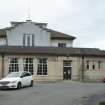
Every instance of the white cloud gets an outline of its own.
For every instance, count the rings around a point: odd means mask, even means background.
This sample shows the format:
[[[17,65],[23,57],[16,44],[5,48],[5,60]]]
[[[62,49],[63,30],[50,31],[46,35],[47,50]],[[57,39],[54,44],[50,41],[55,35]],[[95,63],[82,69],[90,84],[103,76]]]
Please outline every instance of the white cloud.
[[[76,36],[77,38],[74,44],[75,46],[86,47],[99,47],[105,49],[104,47],[105,45],[104,41],[105,39],[105,28],[104,30],[105,24],[105,8],[104,3],[105,5],[105,0],[0,0],[1,5],[0,8],[0,27],[3,27],[8,26],[10,21],[23,21],[27,19],[28,12],[30,11],[32,20],[38,22],[47,22],[49,23],[49,27],[66,33],[69,34]],[[30,5],[30,9],[28,6]]]

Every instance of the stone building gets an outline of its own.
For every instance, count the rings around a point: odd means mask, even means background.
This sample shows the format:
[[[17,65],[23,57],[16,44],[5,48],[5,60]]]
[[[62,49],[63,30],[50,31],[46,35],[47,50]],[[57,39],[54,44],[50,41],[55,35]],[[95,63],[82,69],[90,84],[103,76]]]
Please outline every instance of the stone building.
[[[105,75],[105,51],[99,49],[93,48],[77,48],[73,47],[73,41],[76,37],[68,35],[61,32],[56,31],[47,28],[47,24],[45,23],[40,23],[32,22],[31,20],[27,20],[24,22],[11,22],[11,27],[7,27],[2,29],[0,29],[0,78],[5,77],[8,73],[12,72],[21,71],[28,71],[32,73],[35,81],[50,81],[65,80],[69,79],[70,80],[101,80]]]

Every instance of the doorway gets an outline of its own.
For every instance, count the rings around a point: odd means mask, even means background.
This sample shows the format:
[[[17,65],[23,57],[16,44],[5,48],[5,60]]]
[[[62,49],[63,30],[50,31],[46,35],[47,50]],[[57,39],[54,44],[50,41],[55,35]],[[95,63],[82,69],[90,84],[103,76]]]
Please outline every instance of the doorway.
[[[72,72],[71,61],[69,60],[64,60],[63,63],[63,79],[66,80],[71,80]]]

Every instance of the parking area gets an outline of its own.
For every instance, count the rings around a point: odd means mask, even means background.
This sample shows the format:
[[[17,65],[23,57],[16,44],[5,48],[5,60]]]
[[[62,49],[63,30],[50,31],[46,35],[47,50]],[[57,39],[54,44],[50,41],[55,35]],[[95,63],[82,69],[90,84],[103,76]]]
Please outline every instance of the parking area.
[[[69,81],[60,81],[62,82],[46,83],[34,83],[34,86],[32,87],[23,88],[19,90],[0,90],[0,105],[85,105],[85,102],[93,95],[97,95],[103,93],[105,90],[105,84],[103,83],[85,83]]]

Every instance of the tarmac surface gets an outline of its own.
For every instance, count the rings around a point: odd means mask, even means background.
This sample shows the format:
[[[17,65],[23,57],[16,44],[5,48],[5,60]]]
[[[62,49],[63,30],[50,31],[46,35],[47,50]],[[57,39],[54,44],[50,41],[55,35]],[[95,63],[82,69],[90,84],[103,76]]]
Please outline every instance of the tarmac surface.
[[[23,88],[19,90],[0,90],[0,105],[99,105],[99,102],[104,100],[105,98],[105,84],[103,83],[84,83],[80,82],[66,81],[60,81],[62,82],[46,83],[34,83],[34,86],[30,88],[30,87]]]

